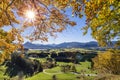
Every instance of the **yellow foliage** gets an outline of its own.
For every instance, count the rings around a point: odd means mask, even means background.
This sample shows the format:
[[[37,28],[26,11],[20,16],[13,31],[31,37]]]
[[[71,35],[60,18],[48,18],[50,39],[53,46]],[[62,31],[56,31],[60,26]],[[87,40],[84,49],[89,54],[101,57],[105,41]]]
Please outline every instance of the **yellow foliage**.
[[[93,58],[93,60],[92,60],[94,64],[93,66],[95,70],[96,69],[101,72],[110,73],[116,74],[120,74],[120,67],[119,69],[120,65],[119,66],[120,62],[120,52],[116,50],[114,51],[107,51],[103,53],[99,53],[97,57]]]
[[[0,56],[1,58],[0,58],[0,63],[2,63],[5,60],[9,58],[10,58],[11,53],[13,53],[16,49],[20,48],[20,46],[13,43],[14,40],[16,40],[17,37],[19,37],[22,38],[20,36],[17,36],[17,33],[15,33],[17,31],[13,29],[13,30],[11,30],[11,31],[7,32],[4,31],[4,30],[0,29],[0,51],[1,51]],[[18,41],[21,42],[21,40]],[[14,33],[13,33],[14,32]],[[20,35],[20,34],[19,34]],[[15,37],[16,37],[16,38]]]
[[[34,30],[28,35],[31,35],[26,37],[32,40],[37,40],[39,39],[43,41],[47,41],[48,39],[48,35],[53,35],[58,32],[61,32],[66,29],[67,26],[69,25],[73,26],[77,24],[75,22],[70,20],[64,13],[68,7],[72,7],[72,15],[81,17],[82,19],[83,13],[83,11],[86,16],[86,18],[87,28],[83,28],[86,30],[88,29],[91,28],[93,38],[95,38],[98,42],[100,44],[103,46],[106,46],[108,42],[115,38],[116,37],[120,37],[120,17],[119,19],[120,13],[120,1],[118,0],[0,0],[0,50],[6,53],[3,54],[11,53],[15,50],[19,48],[21,43],[23,42],[23,37],[20,35],[24,32],[29,28],[31,28]],[[35,18],[34,20],[30,20],[26,19],[26,17],[25,12],[28,10],[33,10],[35,13]],[[10,30],[8,32],[2,31],[3,26],[4,27],[6,26],[10,27]],[[14,25],[19,24],[23,26],[16,26]],[[16,44],[13,43],[16,41]],[[3,61],[3,59],[1,58],[2,60],[0,61]],[[86,33],[88,31],[84,32]],[[5,56],[4,59],[6,58]]]
[[[118,37],[117,41],[119,41],[120,39],[119,31],[120,29],[120,22],[119,18],[120,14],[119,12],[120,10],[119,6],[120,8],[120,1],[118,0],[88,0],[90,1],[86,1],[84,10],[85,12],[85,13],[87,20],[86,19],[87,24],[92,31],[92,34],[93,38],[97,40],[101,47],[102,46],[107,46],[107,43],[108,45],[110,41],[117,37]],[[85,33],[87,29],[88,31],[88,27],[86,30],[85,28]]]
[[[1,55],[0,53],[1,58],[0,56],[1,61],[0,62],[2,62],[9,57],[9,55],[19,48],[21,48],[21,45],[23,41],[23,37],[20,35],[25,32],[27,28],[32,28],[33,30],[34,31],[30,34],[29,34],[30,36],[27,35],[27,38],[34,40],[38,40],[39,39],[43,41],[48,41],[48,35],[53,35],[57,32],[62,32],[65,28],[66,30],[67,25],[71,25],[72,26],[76,25],[76,23],[70,20],[67,17],[61,10],[65,9],[68,5],[68,3],[73,5],[75,11],[76,10],[77,10],[79,4],[74,2],[76,1],[75,0],[69,1],[71,0],[0,0],[0,51],[2,51]],[[28,20],[25,14],[27,10],[31,10],[35,12],[35,19],[33,20]],[[6,26],[10,28],[11,29],[7,31],[8,32],[4,31],[3,27],[7,27]],[[16,24],[20,24],[22,26],[16,26]]]

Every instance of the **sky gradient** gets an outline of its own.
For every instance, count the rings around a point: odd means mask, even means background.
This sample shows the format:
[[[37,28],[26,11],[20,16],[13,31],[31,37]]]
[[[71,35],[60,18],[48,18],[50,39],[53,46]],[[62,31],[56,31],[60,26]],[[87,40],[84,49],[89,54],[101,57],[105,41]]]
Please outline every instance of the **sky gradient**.
[[[38,41],[34,41],[31,43],[42,44],[57,44],[65,42],[86,42],[95,41],[90,34],[91,32],[89,29],[88,32],[84,37],[83,34],[83,30],[80,29],[86,25],[85,22],[86,18],[84,15],[82,18],[76,17],[72,17],[72,10],[70,7],[68,10],[67,8],[65,14],[67,15],[70,20],[76,22],[77,25],[73,26],[75,27],[67,26],[67,29],[60,33],[57,33],[57,38],[56,38],[49,36],[48,38],[48,42],[41,42],[40,40]],[[29,35],[31,33],[32,29],[28,29],[24,32],[23,37],[25,35]],[[9,26],[10,27],[6,27],[8,26],[4,27],[4,30],[9,31],[11,27]],[[15,15],[17,18],[18,19],[22,21],[24,20],[22,19],[16,15],[16,12]],[[17,25],[19,24],[14,24],[15,27],[18,27],[22,25],[22,24]],[[24,38],[24,43],[30,40]]]
[[[91,30],[88,30],[88,32],[84,37],[83,34],[83,30],[80,29],[87,24],[85,24],[86,17],[84,15],[81,19],[77,17],[72,17],[71,11],[72,13],[71,9],[67,9],[66,14],[70,19],[71,20],[76,22],[77,24],[77,25],[73,27],[69,26],[68,25],[67,29],[62,32],[57,34],[57,38],[56,38],[49,36],[48,41],[49,42],[44,42],[41,44],[57,44],[65,42],[84,42],[95,41],[90,34],[91,32]],[[41,43],[41,41],[35,41],[32,43],[37,43],[35,44],[40,43]]]

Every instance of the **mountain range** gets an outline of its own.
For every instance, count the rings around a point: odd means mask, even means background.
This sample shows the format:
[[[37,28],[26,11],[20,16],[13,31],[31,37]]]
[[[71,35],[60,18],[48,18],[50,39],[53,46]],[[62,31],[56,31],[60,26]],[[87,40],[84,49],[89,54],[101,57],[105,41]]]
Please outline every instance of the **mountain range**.
[[[25,42],[27,43],[23,44],[24,48],[31,49],[53,49],[66,48],[98,48],[99,47],[97,42],[93,41],[84,43],[78,42],[66,42],[59,44],[45,44],[47,45],[39,44],[34,44],[30,42]]]

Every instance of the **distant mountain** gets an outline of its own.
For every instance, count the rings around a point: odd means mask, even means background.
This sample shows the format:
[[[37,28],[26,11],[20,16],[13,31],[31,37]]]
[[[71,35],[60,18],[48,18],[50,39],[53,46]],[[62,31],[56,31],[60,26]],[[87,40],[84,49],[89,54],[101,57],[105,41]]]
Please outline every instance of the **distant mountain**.
[[[66,42],[59,44],[50,44],[46,45],[40,44],[35,44],[28,42],[27,42],[24,44],[22,45],[26,48],[31,49],[51,49],[64,48],[88,48],[99,47],[97,42],[93,41],[91,42],[84,43],[76,42]]]
[[[55,47],[60,48],[74,48],[72,47],[76,48],[80,47],[84,44],[77,42],[67,42],[59,44]]]
[[[24,48],[31,49],[48,49],[55,48],[51,45],[47,45],[39,44],[34,44],[29,42],[25,42],[27,43],[23,44]]]
[[[93,41],[85,43],[84,47],[99,47],[97,42]]]

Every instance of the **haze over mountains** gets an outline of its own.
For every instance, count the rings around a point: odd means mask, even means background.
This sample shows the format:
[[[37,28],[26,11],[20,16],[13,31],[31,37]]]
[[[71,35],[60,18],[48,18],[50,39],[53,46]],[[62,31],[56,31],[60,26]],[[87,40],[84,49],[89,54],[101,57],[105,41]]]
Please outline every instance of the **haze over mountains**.
[[[26,48],[31,49],[52,49],[65,48],[95,48],[99,47],[97,42],[93,41],[84,43],[78,42],[66,42],[59,44],[49,44],[45,45],[41,44],[35,44],[28,42],[27,42],[24,44],[22,45]]]
[[[25,42],[27,43],[23,44],[24,48],[31,49],[54,49],[67,48],[82,48],[93,49],[97,49],[102,50],[100,49],[105,49],[105,46],[104,48],[99,46],[97,42],[96,41],[92,41],[90,42],[83,43],[81,42],[66,42],[58,44],[34,44],[30,42]],[[113,45],[117,42],[116,41],[112,41]],[[114,47],[110,45],[107,47],[109,47],[113,48]],[[120,47],[118,47],[119,48],[120,50]]]

